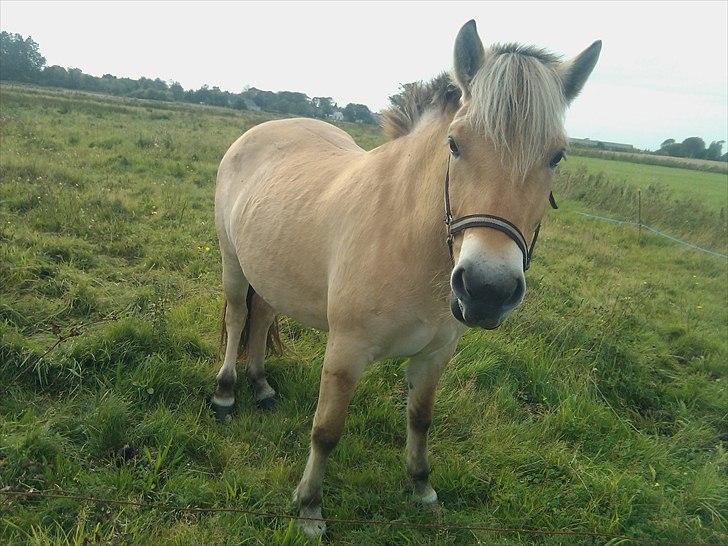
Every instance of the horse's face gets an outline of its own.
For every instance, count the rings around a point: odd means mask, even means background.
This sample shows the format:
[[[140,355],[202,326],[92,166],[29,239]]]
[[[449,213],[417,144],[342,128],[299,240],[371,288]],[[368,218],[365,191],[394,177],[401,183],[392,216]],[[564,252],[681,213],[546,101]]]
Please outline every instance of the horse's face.
[[[453,213],[456,217],[485,213],[507,219],[520,230],[529,246],[546,210],[554,168],[563,155],[563,142],[556,141],[548,147],[548,151],[521,181],[514,183],[511,171],[504,166],[500,155],[490,140],[484,137],[461,117],[451,124],[447,145],[450,149],[450,196]],[[521,303],[525,293],[524,255],[513,239],[504,233],[490,227],[475,227],[467,229],[455,238],[454,249],[455,264],[451,274],[452,312],[456,318],[469,325],[476,325],[490,329],[497,327],[512,310]]]
[[[596,63],[601,45],[598,41],[569,63],[561,63],[555,58],[537,51],[485,51],[473,23],[469,22],[461,30],[456,41],[454,74],[462,93],[461,107],[453,119],[445,146],[449,146],[450,203],[455,218],[476,214],[496,215],[516,226],[530,248],[547,206],[554,169],[564,155],[563,116],[568,102],[576,96]],[[470,227],[456,235],[453,246],[454,264],[450,279],[452,292],[451,309],[454,317],[466,324],[491,329],[498,327],[510,312],[522,302],[525,292],[524,253],[512,237],[492,227]]]

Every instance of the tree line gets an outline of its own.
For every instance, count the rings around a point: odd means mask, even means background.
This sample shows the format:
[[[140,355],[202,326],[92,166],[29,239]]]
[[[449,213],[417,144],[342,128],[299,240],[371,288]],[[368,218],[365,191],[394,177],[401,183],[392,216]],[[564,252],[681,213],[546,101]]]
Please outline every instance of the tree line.
[[[705,142],[701,137],[690,137],[685,139],[681,142],[677,142],[673,139],[668,139],[661,143],[660,149],[654,154],[676,157],[687,158],[703,159],[719,161],[728,161],[728,152],[722,155],[722,148],[726,141],[713,141],[707,148]]]
[[[273,92],[250,87],[239,94],[204,85],[198,90],[185,90],[179,82],[166,82],[158,78],[152,79],[144,77],[134,79],[105,74],[100,77],[87,74],[77,68],[65,68],[57,65],[47,66],[38,44],[30,36],[26,37],[4,31],[0,33],[0,79],[56,87],[104,93],[120,96],[166,101],[176,101],[227,107],[242,110],[258,110],[300,116],[343,120],[360,123],[376,123],[375,117],[366,105],[351,103],[342,108],[330,97],[308,97],[305,93],[287,91]]]

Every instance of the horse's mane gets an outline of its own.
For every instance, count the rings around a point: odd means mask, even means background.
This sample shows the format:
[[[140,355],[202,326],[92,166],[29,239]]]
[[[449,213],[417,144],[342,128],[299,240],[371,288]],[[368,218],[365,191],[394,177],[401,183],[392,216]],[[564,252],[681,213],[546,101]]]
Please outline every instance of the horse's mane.
[[[388,139],[395,139],[410,133],[425,112],[431,110],[445,111],[458,106],[462,94],[459,88],[447,73],[442,73],[427,83],[419,82],[406,83],[401,86],[401,92],[389,97],[391,106],[381,113],[380,123]]]
[[[558,71],[560,60],[558,56],[538,48],[516,44],[496,44],[487,51],[484,64],[472,80],[467,117],[474,127],[491,139],[502,152],[504,163],[508,163],[514,175],[522,178],[536,162],[542,159],[545,147],[565,138],[563,132],[563,119],[566,103],[563,93],[561,77]],[[417,82],[403,85],[400,93],[389,98],[392,105],[381,114],[381,123],[385,134],[392,140],[411,132],[425,113],[429,111],[454,112],[460,105],[461,91],[449,74],[442,74],[427,83]]]

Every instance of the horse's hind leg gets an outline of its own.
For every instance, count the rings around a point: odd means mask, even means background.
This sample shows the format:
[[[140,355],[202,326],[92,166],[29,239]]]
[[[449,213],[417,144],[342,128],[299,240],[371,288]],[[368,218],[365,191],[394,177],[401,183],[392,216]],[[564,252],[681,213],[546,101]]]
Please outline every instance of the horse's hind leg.
[[[252,388],[256,404],[263,409],[272,409],[275,399],[275,392],[266,380],[264,359],[266,351],[268,332],[275,318],[275,314],[271,306],[256,293],[254,293],[250,305],[250,325],[248,343],[248,354],[247,377]]]
[[[223,365],[216,376],[216,390],[212,400],[212,406],[218,420],[224,419],[226,415],[232,413],[234,402],[234,390],[237,378],[236,367],[239,345],[247,315],[247,305],[246,300],[248,289],[248,283],[244,276],[236,255],[231,253],[221,245],[221,249],[223,257],[223,286],[226,305],[224,315],[224,326],[227,338]]]

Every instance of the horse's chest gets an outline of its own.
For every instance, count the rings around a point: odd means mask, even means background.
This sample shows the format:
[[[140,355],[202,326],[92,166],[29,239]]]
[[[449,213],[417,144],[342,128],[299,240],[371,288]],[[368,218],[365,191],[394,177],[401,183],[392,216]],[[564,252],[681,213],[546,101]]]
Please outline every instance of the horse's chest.
[[[432,326],[421,324],[413,325],[397,333],[389,342],[387,347],[385,347],[386,357],[392,358],[410,356],[418,353],[424,349],[432,340],[436,332]]]
[[[386,342],[382,347],[382,354],[380,358],[390,358],[407,357],[437,349],[450,343],[461,334],[457,327],[452,327],[448,324],[433,324],[418,321],[403,325],[394,332],[392,336],[387,336]]]

